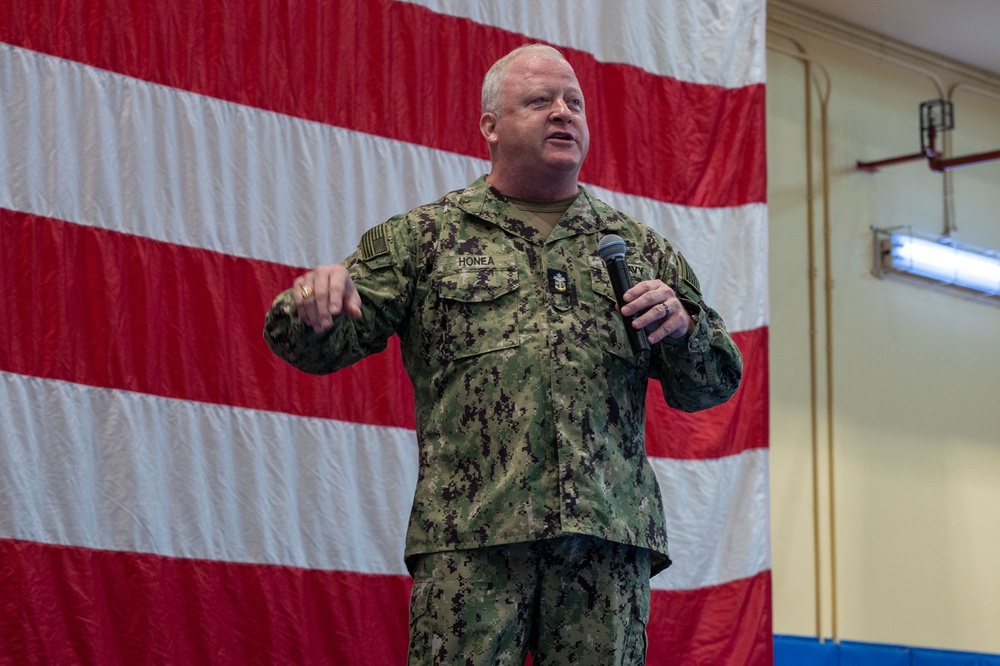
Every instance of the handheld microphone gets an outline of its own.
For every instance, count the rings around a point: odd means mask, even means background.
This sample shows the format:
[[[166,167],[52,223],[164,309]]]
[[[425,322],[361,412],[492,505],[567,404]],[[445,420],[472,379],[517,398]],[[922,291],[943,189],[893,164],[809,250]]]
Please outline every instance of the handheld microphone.
[[[619,308],[625,305],[623,297],[624,293],[633,286],[625,259],[626,253],[626,244],[620,236],[613,234],[607,234],[600,239],[597,253],[606,265],[612,286]],[[650,347],[645,330],[634,328],[632,324],[634,316],[623,317],[630,345],[634,354],[637,358],[649,353]]]

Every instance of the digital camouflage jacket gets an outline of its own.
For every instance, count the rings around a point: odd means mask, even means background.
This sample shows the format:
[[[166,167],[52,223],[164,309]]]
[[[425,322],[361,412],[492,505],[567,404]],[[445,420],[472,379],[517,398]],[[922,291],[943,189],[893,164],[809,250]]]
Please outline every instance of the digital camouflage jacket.
[[[518,210],[481,178],[468,187],[367,230],[357,250],[345,262],[363,301],[361,319],[339,317],[330,331],[317,335],[298,318],[290,290],[279,294],[267,315],[264,334],[270,348],[287,362],[309,373],[331,373],[385,348],[389,336],[399,334],[404,365],[414,386],[419,459],[418,481],[406,539],[406,561],[416,554],[537,540],[576,532],[651,549],[653,574],[669,565],[663,507],[657,480],[644,452],[645,396],[649,376],[659,380],[668,405],[690,412],[724,403],[738,389],[743,362],[719,315],[704,304],[697,279],[681,255],[658,234],[593,197],[584,188],[547,238],[523,220]],[[634,282],[657,277],[673,287],[696,323],[685,338],[663,340],[640,363],[632,354],[604,263],[596,254],[599,239],[610,232],[621,236],[628,245],[626,260]]]

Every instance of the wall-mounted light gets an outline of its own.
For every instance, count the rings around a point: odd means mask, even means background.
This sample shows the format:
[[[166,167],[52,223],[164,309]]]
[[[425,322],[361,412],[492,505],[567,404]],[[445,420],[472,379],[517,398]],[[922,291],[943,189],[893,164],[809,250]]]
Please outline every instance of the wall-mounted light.
[[[916,231],[909,227],[882,229],[873,227],[873,273],[876,277],[900,280],[967,298],[1000,306],[1000,252],[956,241],[952,238]]]

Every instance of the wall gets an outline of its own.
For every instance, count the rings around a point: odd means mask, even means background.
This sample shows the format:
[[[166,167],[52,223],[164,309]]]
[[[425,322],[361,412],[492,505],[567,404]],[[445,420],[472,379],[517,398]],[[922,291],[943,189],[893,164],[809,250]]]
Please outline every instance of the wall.
[[[951,137],[953,155],[1000,149],[1000,79],[794,9],[786,2],[768,3],[768,121],[770,242],[770,335],[772,535],[775,633],[995,653],[1000,648],[1000,308],[873,277],[870,227],[909,226],[939,234],[944,226],[944,176],[929,169],[925,161],[888,167],[872,175],[857,170],[854,163],[916,152],[920,147],[918,103],[940,96],[931,79],[887,60],[889,56],[933,71],[947,91],[956,83],[973,82],[999,96],[990,98],[963,87],[954,93],[956,127]],[[1000,250],[1000,161],[956,170],[951,176],[957,239]],[[815,64],[828,71],[829,261],[824,261],[820,105],[814,90],[811,105],[814,199],[807,202],[807,152],[804,66],[779,50],[794,51],[802,47]],[[811,206],[815,227],[815,354],[811,353],[807,222]],[[828,338],[823,275],[832,277]]]

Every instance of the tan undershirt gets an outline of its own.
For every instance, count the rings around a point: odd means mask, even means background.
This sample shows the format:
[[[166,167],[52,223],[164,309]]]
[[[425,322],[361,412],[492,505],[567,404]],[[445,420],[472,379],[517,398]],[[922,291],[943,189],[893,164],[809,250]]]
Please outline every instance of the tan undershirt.
[[[551,201],[544,201],[525,199],[508,196],[506,197],[522,214],[525,221],[547,238],[564,213],[576,199],[577,195],[568,198]]]

